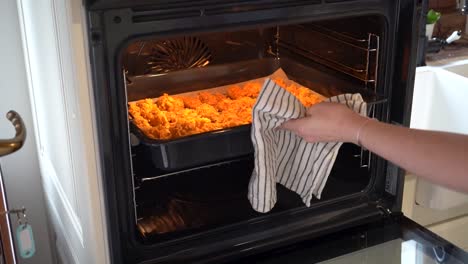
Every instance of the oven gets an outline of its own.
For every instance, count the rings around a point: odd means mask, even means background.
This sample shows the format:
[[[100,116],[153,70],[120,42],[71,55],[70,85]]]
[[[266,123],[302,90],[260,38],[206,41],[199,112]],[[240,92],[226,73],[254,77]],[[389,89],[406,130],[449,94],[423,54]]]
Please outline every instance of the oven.
[[[358,244],[363,245],[362,228],[390,222],[395,225],[401,218],[402,181],[403,173],[399,168],[355,145],[346,144],[342,146],[320,199],[313,199],[310,207],[305,206],[299,196],[281,185],[277,185],[278,202],[269,213],[260,213],[253,210],[247,198],[248,186],[253,167],[253,154],[249,121],[202,131],[182,133],[179,126],[164,134],[159,130],[144,130],[131,108],[145,99],[168,99],[163,104],[177,104],[184,95],[200,96],[200,92],[213,95],[237,85],[245,86],[281,71],[284,77],[325,97],[348,93],[360,93],[368,105],[368,115],[381,121],[408,126],[416,61],[417,34],[422,1],[346,0],[296,0],[162,1],[90,0],[86,3],[90,55],[93,77],[95,108],[106,203],[111,256],[114,263],[174,263],[246,261],[251,264],[256,256],[317,238],[325,241],[335,234],[359,229]]]

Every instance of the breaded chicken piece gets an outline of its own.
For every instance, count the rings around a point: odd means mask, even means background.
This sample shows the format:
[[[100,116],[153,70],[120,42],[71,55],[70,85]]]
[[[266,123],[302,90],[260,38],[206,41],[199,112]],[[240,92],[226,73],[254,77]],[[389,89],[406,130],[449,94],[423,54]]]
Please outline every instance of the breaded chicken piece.
[[[262,84],[258,82],[250,82],[246,84],[245,84],[243,88],[245,92],[245,96],[253,98],[257,98],[259,94],[262,87]]]
[[[229,109],[234,101],[228,98],[227,98],[218,102],[215,107],[217,110],[221,112],[226,110]]]
[[[196,109],[196,108],[202,104],[202,103],[198,97],[194,97],[184,96],[185,97],[181,97],[181,98],[183,101],[186,108]]]
[[[226,98],[226,96],[219,93],[212,93],[208,92],[204,91],[206,92],[200,92],[198,95],[198,97],[202,103],[205,103],[214,106],[220,101]]]
[[[178,119],[177,123],[174,124],[170,129],[173,138],[175,138],[189,135],[196,134],[208,131],[204,124],[212,123],[210,119],[198,116],[195,113],[191,112],[189,114],[185,115],[181,118]]]
[[[275,82],[282,87],[294,95],[304,106],[309,107],[313,105],[322,101],[322,99],[316,94],[311,90],[305,87],[298,85],[286,80],[277,78],[278,79],[274,79]]]
[[[153,127],[149,129],[144,131],[147,136],[154,139],[158,139],[165,140],[173,138],[173,136],[169,128],[161,127]]]
[[[253,104],[255,103],[255,99],[248,97],[243,97],[236,100],[231,100],[228,107],[226,107],[221,113],[219,121],[225,129],[226,128],[251,123],[252,118],[251,115]]]
[[[240,86],[236,85],[233,85],[228,88],[227,93],[228,97],[234,100],[238,98],[243,96],[243,90]]]
[[[242,97],[250,97],[254,98],[258,97],[258,95],[261,89],[261,84],[256,82],[250,82],[241,87],[237,85],[234,85],[228,88],[227,93],[230,98],[234,100],[235,100]]]
[[[199,116],[210,119],[211,121],[216,122],[219,118],[220,113],[219,113],[217,109],[211,105],[204,103],[200,105],[195,109]]]
[[[155,102],[155,103],[158,107],[160,110],[169,111],[178,111],[184,109],[184,102],[179,98],[174,97],[167,95],[169,94],[164,93],[163,96],[158,97]]]
[[[247,97],[243,97],[236,100],[236,104],[237,104],[241,107],[245,109],[246,108],[247,108],[251,109],[255,103],[256,102],[256,98]]]

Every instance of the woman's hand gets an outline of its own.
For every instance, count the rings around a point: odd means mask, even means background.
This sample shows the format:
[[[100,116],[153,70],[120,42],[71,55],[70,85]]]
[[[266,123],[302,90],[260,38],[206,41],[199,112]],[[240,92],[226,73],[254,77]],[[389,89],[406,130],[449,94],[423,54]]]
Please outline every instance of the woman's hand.
[[[344,105],[343,104],[323,102],[309,108],[306,117],[287,121],[282,124],[280,128],[292,131],[309,142],[351,142],[357,144],[357,135],[360,129],[368,119],[359,115]]]

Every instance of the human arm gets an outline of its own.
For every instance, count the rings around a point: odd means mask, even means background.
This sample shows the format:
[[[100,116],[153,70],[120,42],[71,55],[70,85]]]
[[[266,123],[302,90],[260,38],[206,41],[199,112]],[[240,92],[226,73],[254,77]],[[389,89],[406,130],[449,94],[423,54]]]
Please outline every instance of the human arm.
[[[321,103],[308,109],[307,117],[286,122],[282,125],[283,129],[291,130],[309,142],[334,141],[349,142],[360,145],[412,173],[435,183],[463,192],[468,192],[468,135],[411,129],[397,126],[368,119],[357,114],[343,105],[334,103]]]

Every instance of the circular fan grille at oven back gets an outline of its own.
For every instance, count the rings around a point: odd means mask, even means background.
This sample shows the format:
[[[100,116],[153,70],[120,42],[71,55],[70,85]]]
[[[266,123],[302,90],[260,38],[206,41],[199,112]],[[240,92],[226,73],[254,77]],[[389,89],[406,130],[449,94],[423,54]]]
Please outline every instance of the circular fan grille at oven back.
[[[206,44],[199,39],[194,37],[184,37],[179,39],[159,41],[153,41],[149,43],[150,47],[150,55],[147,60],[148,69],[150,73],[166,73],[172,71],[207,66],[210,63],[212,55]]]

